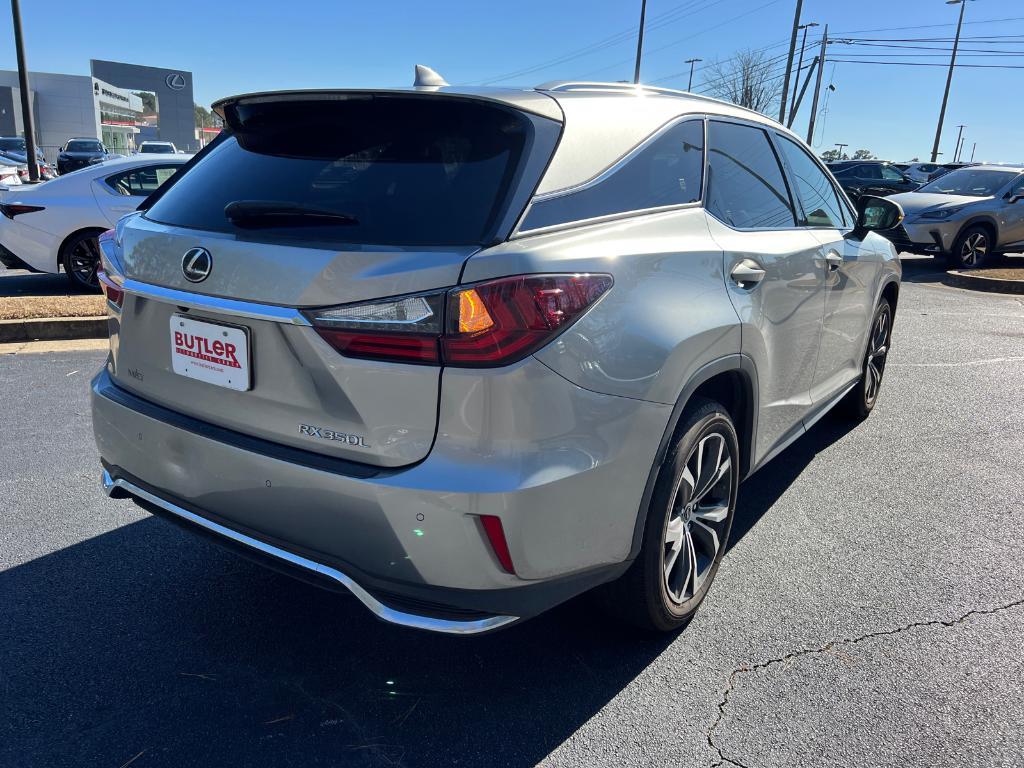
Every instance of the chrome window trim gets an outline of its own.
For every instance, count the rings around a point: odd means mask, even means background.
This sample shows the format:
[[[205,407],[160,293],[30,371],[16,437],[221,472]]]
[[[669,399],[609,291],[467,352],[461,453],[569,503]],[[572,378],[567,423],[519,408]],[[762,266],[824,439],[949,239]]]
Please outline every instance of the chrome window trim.
[[[214,522],[143,489],[121,478],[114,479],[105,468],[101,476],[101,487],[109,497],[120,491],[148,502],[167,512],[223,537],[280,560],[333,580],[347,589],[375,615],[385,622],[434,632],[463,635],[475,634],[492,630],[519,620],[516,616],[495,615],[488,618],[462,621],[435,618],[395,610],[380,602],[350,577],[336,569],[287,551]]]
[[[682,209],[702,206],[706,185],[707,155],[707,132],[705,115],[701,113],[687,113],[673,118],[651,133],[610,165],[593,177],[579,184],[534,196],[529,202],[519,219],[509,239],[513,239],[601,222],[677,209]],[[700,198],[697,201],[625,211],[586,219],[582,219],[526,230],[522,228],[534,204],[577,193],[595,186],[605,181],[633,159],[638,154],[668,131],[681,124],[693,120],[703,121],[703,135],[704,141]]]
[[[296,308],[256,303],[200,294],[157,286],[128,278],[123,282],[123,290],[133,295],[186,307],[204,310],[215,313],[292,325],[311,326],[310,321]]]

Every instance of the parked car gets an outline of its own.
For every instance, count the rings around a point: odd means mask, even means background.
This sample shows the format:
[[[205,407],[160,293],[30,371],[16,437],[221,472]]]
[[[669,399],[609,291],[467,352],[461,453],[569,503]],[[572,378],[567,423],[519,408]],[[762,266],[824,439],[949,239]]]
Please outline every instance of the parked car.
[[[184,156],[169,157],[142,157],[104,163],[36,185],[18,187],[0,193],[0,243],[7,252],[2,258],[7,267],[54,273],[63,270],[76,287],[95,290],[98,286],[96,275],[99,251],[96,237],[124,215],[131,212],[190,158]]]
[[[1024,250],[1024,167],[976,165],[952,171],[921,187],[916,191],[891,198],[900,204],[906,213],[904,222],[892,230],[882,232],[901,251],[946,257],[953,266],[960,268],[982,267],[991,264],[1000,253]]]
[[[855,203],[862,195],[885,196],[915,189],[919,184],[906,175],[888,161],[845,161],[830,163],[829,168],[844,190]]]
[[[9,186],[22,184],[22,180],[23,176],[27,178],[28,174],[27,166],[14,160],[4,157],[0,157],[0,185],[4,185]]]
[[[153,153],[162,154],[174,154],[179,152],[172,142],[158,141],[143,141],[139,146],[138,153],[141,154]]]
[[[905,168],[900,166],[903,173],[912,180],[920,184],[927,182],[931,174],[935,172],[940,166],[935,163],[924,163],[919,162],[906,164]]]
[[[510,625],[600,584],[610,605],[644,628],[681,628],[704,599],[726,548],[739,484],[838,403],[862,419],[876,404],[899,290],[900,266],[891,243],[868,230],[900,220],[899,206],[879,198],[862,198],[859,215],[799,137],[761,115],[714,99],[629,85],[562,83],[525,91],[429,87],[417,91],[293,92],[239,96],[214,105],[229,126],[184,173],[100,239],[112,342],[109,362],[92,382],[92,413],[105,490],[317,581],[350,591],[384,621],[441,632],[476,633]],[[315,135],[294,130],[295,122],[319,126]]]
[[[936,179],[954,170],[955,170],[976,165],[975,163],[965,162],[964,163],[958,162],[940,165],[929,175],[928,180],[931,181]]]
[[[27,165],[27,149],[26,140],[21,137],[0,137],[0,156],[26,165],[24,179],[27,180],[29,176]],[[36,151],[37,163],[41,180],[47,180],[53,178],[57,175],[55,170],[46,160],[42,151],[37,146]]]
[[[110,158],[110,154],[102,142],[94,138],[72,138],[66,143],[58,155],[57,168],[59,174],[64,174],[94,164],[102,162]]]

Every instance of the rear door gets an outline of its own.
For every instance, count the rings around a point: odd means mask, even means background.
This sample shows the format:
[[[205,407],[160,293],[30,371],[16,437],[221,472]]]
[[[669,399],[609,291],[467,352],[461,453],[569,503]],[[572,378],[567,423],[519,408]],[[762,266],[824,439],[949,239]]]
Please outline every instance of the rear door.
[[[502,239],[507,210],[522,203],[537,181],[522,169],[545,164],[528,162],[530,151],[550,152],[559,124],[502,105],[433,95],[333,94],[330,98],[300,94],[236,103],[225,108],[231,134],[158,195],[144,215],[131,217],[121,228],[127,294],[115,346],[115,380],[120,386],[174,411],[242,433],[315,452],[383,466],[401,466],[426,457],[436,430],[440,368],[406,354],[432,342],[419,331],[442,321],[444,289],[457,284],[464,261],[482,245]],[[381,343],[338,349],[338,335],[314,328],[341,304],[343,315]]]
[[[825,286],[821,342],[811,386],[811,400],[815,405],[825,402],[859,375],[863,340],[872,306],[873,290],[878,274],[878,263],[863,242],[845,237],[854,226],[853,213],[839,195],[832,182],[816,160],[802,147],[786,136],[775,133],[776,143],[789,172],[789,178],[799,205],[801,222],[821,243],[821,252],[817,267],[823,275]]]
[[[798,225],[788,186],[767,132],[761,127],[738,122],[713,120],[708,122],[708,178],[705,202],[711,235],[723,250],[730,297],[742,323],[742,351],[753,359],[758,371],[759,407],[755,463],[793,436],[802,432],[802,420],[811,407],[810,392],[817,355],[823,315],[823,273],[819,265],[821,244],[811,231]]]

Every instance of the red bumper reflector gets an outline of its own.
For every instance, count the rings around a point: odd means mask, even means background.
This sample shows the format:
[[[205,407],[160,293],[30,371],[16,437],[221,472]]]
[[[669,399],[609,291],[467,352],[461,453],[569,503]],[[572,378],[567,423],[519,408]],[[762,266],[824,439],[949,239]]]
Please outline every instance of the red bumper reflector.
[[[480,519],[493,551],[502,567],[507,573],[516,574],[512,561],[508,545],[500,518],[492,515],[481,515]]]

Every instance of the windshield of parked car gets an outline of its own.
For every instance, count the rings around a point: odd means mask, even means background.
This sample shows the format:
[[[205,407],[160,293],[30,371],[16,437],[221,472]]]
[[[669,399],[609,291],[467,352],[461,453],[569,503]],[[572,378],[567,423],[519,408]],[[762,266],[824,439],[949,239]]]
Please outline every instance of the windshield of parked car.
[[[532,125],[520,112],[465,100],[403,97],[361,97],[357,99],[265,102],[238,106],[231,135],[203,158],[164,193],[147,212],[147,218],[166,224],[242,235],[364,244],[431,246],[482,244],[497,221],[532,131]]]
[[[96,141],[80,140],[69,141],[65,151],[72,152],[102,152],[103,150],[102,144]]]
[[[171,144],[143,144],[140,148],[140,153],[174,153],[175,150]]]
[[[5,151],[26,152],[26,143],[24,138],[0,138],[0,151]]]
[[[1016,171],[1008,170],[963,168],[948,173],[920,187],[915,191],[923,193],[944,194],[980,197],[992,196],[1016,175]]]

